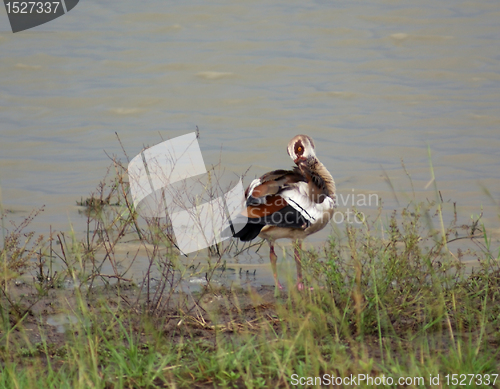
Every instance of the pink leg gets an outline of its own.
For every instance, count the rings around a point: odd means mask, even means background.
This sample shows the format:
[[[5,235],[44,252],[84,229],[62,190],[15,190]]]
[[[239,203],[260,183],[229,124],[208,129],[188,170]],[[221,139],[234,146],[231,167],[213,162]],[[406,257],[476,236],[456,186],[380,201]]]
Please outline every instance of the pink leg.
[[[277,255],[275,254],[274,247],[274,241],[269,241],[270,249],[270,260],[271,264],[276,287],[280,290],[283,290],[283,286],[280,283],[277,274]]]
[[[298,241],[295,242],[294,249],[294,258],[296,263],[297,273],[297,289],[300,291],[304,290],[304,286],[302,282],[302,273],[301,260],[299,250],[301,250],[301,246],[302,242],[298,240]]]

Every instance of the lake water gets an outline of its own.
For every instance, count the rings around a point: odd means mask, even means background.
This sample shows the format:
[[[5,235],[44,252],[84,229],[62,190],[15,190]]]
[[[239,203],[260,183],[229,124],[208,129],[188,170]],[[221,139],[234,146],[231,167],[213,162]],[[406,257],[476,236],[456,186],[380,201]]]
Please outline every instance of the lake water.
[[[15,220],[22,219],[33,209],[45,204],[45,210],[31,226],[38,231],[68,230],[70,221],[78,234],[85,230],[85,219],[79,215],[76,201],[91,194],[111,163],[106,154],[124,156],[115,134],[119,136],[129,156],[136,156],[144,146],[200,129],[200,145],[207,167],[220,161],[230,175],[235,176],[250,168],[245,184],[268,170],[292,166],[285,149],[289,138],[301,132],[315,138],[318,157],[332,172],[341,195],[377,193],[389,210],[398,206],[384,176],[384,170],[391,179],[403,206],[412,188],[400,162],[403,158],[419,198],[435,199],[432,185],[425,188],[431,176],[426,145],[430,145],[437,182],[444,199],[456,200],[461,217],[479,214],[482,206],[486,223],[498,234],[498,208],[484,192],[485,187],[496,201],[500,201],[500,3],[496,1],[309,1],[186,1],[175,3],[157,0],[108,2],[85,0],[63,17],[30,30],[12,35],[4,8],[0,6],[0,182],[3,205]],[[324,239],[328,231],[315,239]]]

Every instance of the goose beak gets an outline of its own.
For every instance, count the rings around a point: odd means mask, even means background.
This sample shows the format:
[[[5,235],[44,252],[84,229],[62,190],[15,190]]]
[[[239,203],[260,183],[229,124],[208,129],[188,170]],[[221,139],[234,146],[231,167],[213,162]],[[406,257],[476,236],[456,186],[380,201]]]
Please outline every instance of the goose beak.
[[[299,163],[304,162],[307,160],[307,159],[301,156],[301,157],[296,158],[294,161],[294,163],[298,165]]]

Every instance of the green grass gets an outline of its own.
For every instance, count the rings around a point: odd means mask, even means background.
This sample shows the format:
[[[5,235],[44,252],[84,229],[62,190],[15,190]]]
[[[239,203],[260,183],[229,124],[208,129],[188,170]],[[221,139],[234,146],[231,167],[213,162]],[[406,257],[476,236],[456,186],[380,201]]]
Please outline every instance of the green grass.
[[[431,387],[430,376],[441,387],[481,387],[474,384],[458,385],[460,374],[475,374],[473,382],[488,375],[491,383],[500,372],[500,263],[488,234],[477,218],[473,218],[468,226],[457,226],[456,219],[445,227],[442,202],[411,203],[406,207],[360,225],[347,225],[344,231],[335,230],[322,248],[302,252],[306,280],[315,290],[302,292],[291,290],[275,297],[273,292],[210,287],[190,296],[173,293],[178,277],[185,272],[168,237],[163,236],[169,227],[139,220],[123,196],[119,184],[108,186],[113,194],[97,194],[114,205],[106,215],[106,208],[88,213],[88,234],[80,241],[73,235],[57,234],[58,239],[36,239],[18,229],[6,235],[1,253],[0,358],[0,388],[68,388],[245,387],[252,388],[305,386],[322,387],[316,377],[356,377],[356,385],[343,384],[339,387],[375,387],[372,383],[358,378],[394,380],[378,387],[398,387],[398,379],[406,380],[406,387]],[[115,266],[118,259],[115,249],[126,234],[140,237],[142,242],[149,242],[151,267],[161,270],[162,278],[156,288],[151,287],[147,273],[142,287],[123,282],[128,275]],[[53,328],[45,324],[43,311],[31,309],[40,304],[48,304],[61,294],[68,304],[58,309],[75,318],[62,334],[55,334]],[[14,294],[15,276],[31,268],[38,273],[31,297]],[[79,288],[69,291],[58,289],[65,278],[86,286],[100,280],[102,286],[97,288]],[[473,269],[464,267],[462,242],[472,242],[477,249],[466,253],[478,263]],[[48,261],[58,256],[64,265],[57,275],[48,271]],[[102,261],[110,261],[114,274],[101,274]],[[230,248],[220,246],[217,265]],[[99,257],[97,252],[104,249],[107,255]],[[432,228],[435,218],[439,229]],[[500,387],[499,378],[493,386]]]

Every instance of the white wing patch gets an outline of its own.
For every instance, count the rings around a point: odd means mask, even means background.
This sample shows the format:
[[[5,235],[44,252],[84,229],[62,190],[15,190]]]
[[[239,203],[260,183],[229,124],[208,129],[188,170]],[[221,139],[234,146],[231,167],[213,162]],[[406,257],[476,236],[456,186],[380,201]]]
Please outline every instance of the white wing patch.
[[[249,187],[248,194],[248,196],[251,196],[253,192],[254,189],[262,183],[260,179],[254,179],[251,183]]]
[[[299,182],[291,188],[283,191],[280,194],[287,202],[291,206],[300,213],[307,220],[312,224],[314,224],[323,219],[328,211],[333,209],[335,205],[333,199],[326,196],[322,203],[316,203],[311,200],[308,195],[308,184],[304,182]]]

